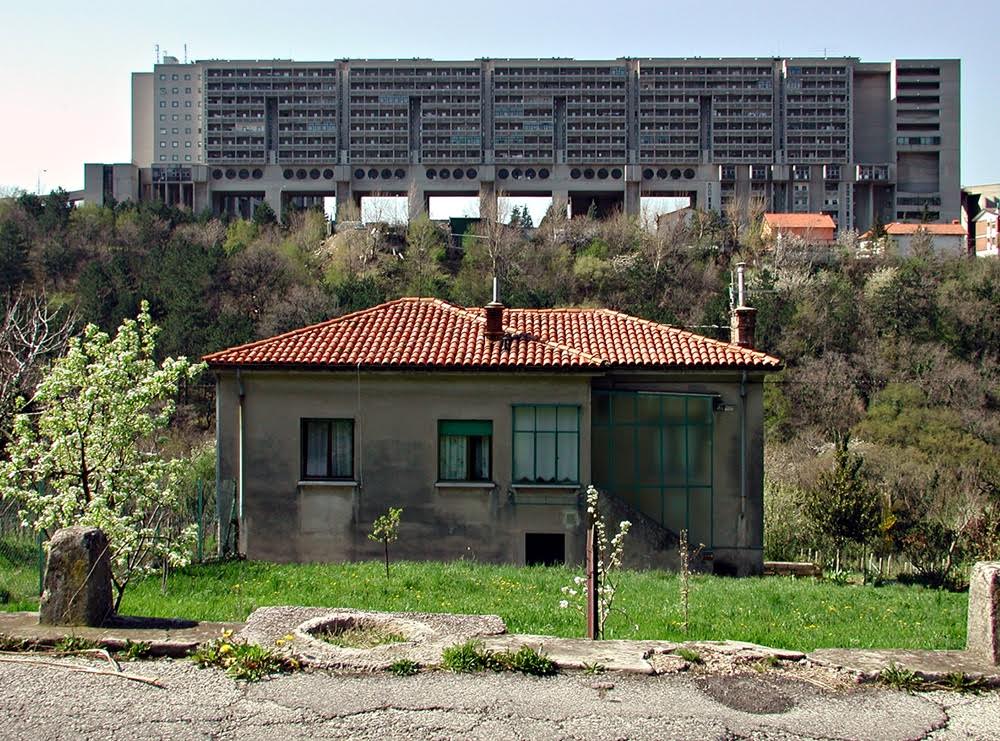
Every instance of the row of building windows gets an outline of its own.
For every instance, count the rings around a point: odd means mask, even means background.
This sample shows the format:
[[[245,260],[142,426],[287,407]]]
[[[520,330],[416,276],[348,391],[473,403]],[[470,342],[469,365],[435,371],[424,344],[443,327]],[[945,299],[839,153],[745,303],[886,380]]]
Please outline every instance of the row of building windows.
[[[515,405],[512,410],[513,432],[512,470],[514,484],[578,484],[580,451],[580,407],[572,405]],[[438,480],[449,482],[487,482],[493,480],[492,460],[493,422],[489,420],[438,420]],[[355,475],[355,419],[336,419],[302,419],[301,424],[301,475],[303,480],[353,480]]]

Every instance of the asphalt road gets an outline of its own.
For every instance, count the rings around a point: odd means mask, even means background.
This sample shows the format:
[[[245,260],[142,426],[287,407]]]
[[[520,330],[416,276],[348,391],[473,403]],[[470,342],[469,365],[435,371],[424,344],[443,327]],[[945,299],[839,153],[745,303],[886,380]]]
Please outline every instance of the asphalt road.
[[[389,739],[738,739],[1000,739],[1000,693],[975,696],[940,692],[912,695],[872,686],[833,691],[776,675],[668,675],[656,677],[568,674],[546,679],[506,674],[457,675],[439,671],[410,677],[301,673],[248,685],[234,682],[215,669],[200,669],[185,661],[150,661],[125,664],[126,671],[161,680],[164,689],[120,679],[41,666],[0,663],[0,739],[270,739],[326,738]]]

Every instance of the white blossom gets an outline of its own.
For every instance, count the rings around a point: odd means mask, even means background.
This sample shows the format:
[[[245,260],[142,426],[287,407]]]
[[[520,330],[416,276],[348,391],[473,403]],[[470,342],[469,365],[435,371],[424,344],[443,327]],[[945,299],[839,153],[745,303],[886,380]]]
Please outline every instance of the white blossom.
[[[165,561],[174,566],[188,562],[195,531],[194,525],[179,530],[169,521],[181,502],[176,486],[181,461],[162,459],[156,448],[157,433],[168,425],[181,379],[194,379],[203,367],[181,358],[155,363],[155,337],[158,330],[153,324],[145,301],[136,320],[125,320],[113,339],[94,325],[88,325],[81,336],[70,340],[66,354],[55,361],[38,386],[31,404],[32,413],[15,415],[6,460],[0,462],[0,497],[18,500],[23,507],[19,515],[34,528],[50,531],[71,525],[97,526],[108,536],[112,559],[112,576],[119,600],[132,576]]]

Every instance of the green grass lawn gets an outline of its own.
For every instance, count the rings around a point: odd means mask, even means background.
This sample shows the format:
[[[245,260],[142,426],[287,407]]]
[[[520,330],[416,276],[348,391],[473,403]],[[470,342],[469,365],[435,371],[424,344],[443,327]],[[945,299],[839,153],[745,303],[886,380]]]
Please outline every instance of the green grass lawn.
[[[279,565],[256,562],[234,562],[193,566],[171,574],[165,595],[158,576],[136,583],[126,592],[122,612],[126,614],[210,620],[242,620],[256,607],[271,605],[347,607],[376,610],[499,614],[512,632],[581,636],[584,629],[583,615],[572,609],[559,609],[560,588],[580,573],[566,568],[498,566],[459,561],[450,563],[396,562],[387,580],[381,563]],[[691,629],[686,639],[734,639],[801,650],[823,647],[861,647],[955,649],[964,647],[968,595],[894,583],[879,587],[835,584],[780,577],[737,579],[695,575],[690,596]],[[609,618],[607,637],[682,640],[677,575],[660,572],[627,572],[622,578],[617,602],[624,612]]]

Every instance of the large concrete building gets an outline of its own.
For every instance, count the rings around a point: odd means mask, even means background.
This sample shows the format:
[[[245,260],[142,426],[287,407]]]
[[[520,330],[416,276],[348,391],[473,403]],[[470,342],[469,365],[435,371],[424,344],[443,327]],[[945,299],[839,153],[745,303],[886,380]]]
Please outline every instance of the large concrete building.
[[[699,207],[720,210],[732,199],[761,199],[769,212],[827,212],[841,227],[868,228],[876,213],[884,221],[920,218],[926,209],[938,221],[960,218],[959,60],[901,60],[875,64],[852,58],[613,59],[347,60],[319,62],[207,60],[184,64],[169,56],[150,73],[133,74],[133,162],[116,165],[87,165],[83,200],[159,198],[170,204],[247,215],[262,199],[279,211],[290,201],[308,204],[324,197],[359,200],[364,195],[408,195],[412,213],[426,208],[430,196],[506,194],[563,197],[575,211],[620,209],[636,214],[644,196],[682,196]]]

